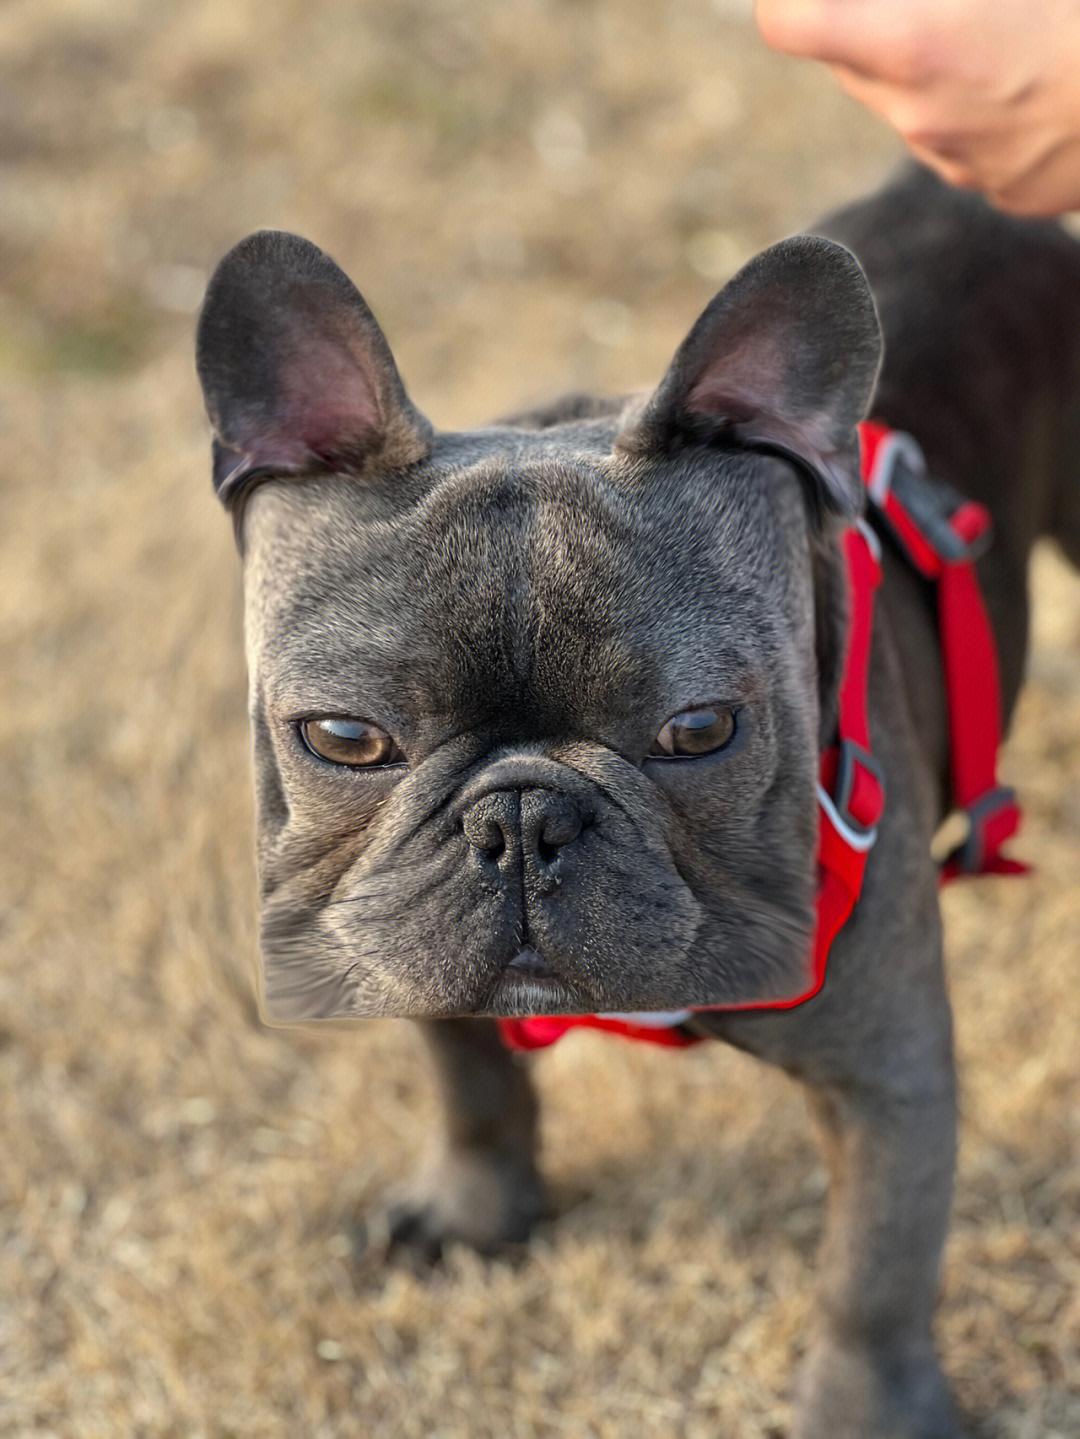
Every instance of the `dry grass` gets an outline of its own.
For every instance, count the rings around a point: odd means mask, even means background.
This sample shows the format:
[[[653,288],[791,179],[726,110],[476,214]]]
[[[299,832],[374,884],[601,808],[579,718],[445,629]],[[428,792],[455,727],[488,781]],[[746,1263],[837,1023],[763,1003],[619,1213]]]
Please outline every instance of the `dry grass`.
[[[353,1225],[418,1152],[432,1104],[408,1026],[391,1022],[312,1032],[260,1028],[251,999],[251,825],[236,575],[228,526],[209,498],[206,434],[190,364],[192,312],[209,266],[232,240],[263,223],[307,232],[350,268],[385,322],[414,395],[438,422],[468,422],[566,386],[622,387],[654,378],[719,279],[756,248],[875,179],[895,155],[891,142],[815,72],[766,57],[753,41],[741,3],[551,0],[307,1],[10,0],[0,14],[0,451],[3,455],[0,1001],[0,1434],[24,1436],[701,1436],[786,1433],[823,1184],[795,1090],[720,1046],[673,1058],[578,1034],[540,1061],[547,1160],[564,1213],[516,1266],[458,1255],[426,1282],[353,1253]],[[1030,805],[1025,849],[1040,859],[1029,883],[989,883],[949,897],[951,960],[964,1078],[963,1151],[940,1330],[949,1368],[983,1435],[1036,1439],[1080,1434],[1080,1083],[1076,1069],[1080,712],[1080,585],[1043,555],[1033,675],[1007,765]]]

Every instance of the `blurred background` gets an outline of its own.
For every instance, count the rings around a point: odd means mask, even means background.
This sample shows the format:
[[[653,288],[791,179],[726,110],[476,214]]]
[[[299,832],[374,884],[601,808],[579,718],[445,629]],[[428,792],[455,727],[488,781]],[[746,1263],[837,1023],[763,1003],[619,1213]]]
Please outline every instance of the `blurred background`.
[[[879,181],[899,157],[896,143],[814,68],[771,57],[756,39],[745,0],[608,0],[232,0],[7,0],[0,17],[0,1434],[16,1436],[711,1436],[788,1433],[793,1374],[809,1315],[823,1180],[799,1092],[784,1079],[717,1045],[674,1057],[579,1033],[539,1060],[546,1162],[561,1215],[515,1264],[455,1253],[429,1278],[383,1263],[364,1222],[419,1155],[435,1108],[416,1042],[404,1021],[269,1031],[254,1009],[252,824],[237,572],[230,525],[210,497],[208,431],[193,374],[191,330],[208,273],[225,248],[260,225],[294,229],[322,245],[351,273],[387,331],[412,396],[438,425],[461,426],[570,388],[623,390],[657,381],[681,336],[723,280],[757,249]],[[1021,851],[1039,864],[1028,882],[984,882],[946,897],[964,1107],[961,1164],[939,1330],[948,1368],[982,1435],[1034,1439],[1080,1434],[1080,878],[1080,583],[1042,552],[1031,679],[1004,768],[1029,805]]]

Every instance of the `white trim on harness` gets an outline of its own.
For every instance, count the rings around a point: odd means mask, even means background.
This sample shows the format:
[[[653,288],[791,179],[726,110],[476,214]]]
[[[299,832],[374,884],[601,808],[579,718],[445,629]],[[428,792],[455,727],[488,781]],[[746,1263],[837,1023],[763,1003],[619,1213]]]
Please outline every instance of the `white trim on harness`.
[[[829,820],[849,847],[860,852],[868,851],[873,845],[877,837],[877,826],[865,832],[856,831],[843,819],[826,790],[819,783],[816,788],[819,802],[828,815]]]
[[[606,1012],[599,1014],[598,1018],[617,1021],[645,1028],[670,1028],[675,1027],[693,1017],[694,1011],[689,1009],[684,1010],[643,1012]]]
[[[926,462],[921,448],[912,436],[902,431],[889,432],[880,442],[875,453],[872,472],[866,481],[867,491],[872,500],[880,507],[884,505],[891,485],[892,473],[898,459],[903,459],[911,470],[920,475],[926,475]]]

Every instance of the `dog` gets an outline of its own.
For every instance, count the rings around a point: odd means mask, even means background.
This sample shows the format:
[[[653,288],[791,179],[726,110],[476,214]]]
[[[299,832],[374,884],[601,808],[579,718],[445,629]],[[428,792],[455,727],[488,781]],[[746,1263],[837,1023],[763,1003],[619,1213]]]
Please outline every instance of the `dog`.
[[[442,1151],[394,1213],[396,1239],[433,1254],[450,1239],[487,1251],[524,1240],[545,1206],[535,1159],[537,1108],[526,1067],[504,1041],[521,1016],[622,1015],[611,1022],[649,1027],[662,1011],[681,1038],[719,1037],[783,1068],[806,1085],[830,1173],[818,1325],[799,1379],[799,1439],[946,1439],[960,1423],[930,1335],[955,1160],[956,1088],[932,838],[955,798],[955,747],[937,591],[885,525],[867,535],[857,427],[865,415],[918,443],[899,468],[947,521],[966,505],[993,516],[993,543],[948,557],[974,591],[996,681],[968,721],[996,738],[1016,700],[1026,657],[1028,555],[1045,534],[1080,566],[1080,246],[1054,224],[1010,219],[914,167],[806,235],[778,243],[750,262],[705,309],[652,395],[608,402],[577,398],[473,432],[437,433],[410,401],[384,336],[351,281],[311,243],[266,231],[240,242],[212,275],[199,324],[196,360],[214,433],[214,486],[233,516],[242,557],[256,776],[265,1012],[274,1020],[393,1014],[417,1018],[446,1096]],[[864,637],[859,702],[869,734],[846,741],[852,784],[874,792],[863,823],[836,821],[860,857],[857,890],[819,965],[813,958],[822,884],[822,754],[835,744],[857,621],[847,546],[858,535],[880,578]]]

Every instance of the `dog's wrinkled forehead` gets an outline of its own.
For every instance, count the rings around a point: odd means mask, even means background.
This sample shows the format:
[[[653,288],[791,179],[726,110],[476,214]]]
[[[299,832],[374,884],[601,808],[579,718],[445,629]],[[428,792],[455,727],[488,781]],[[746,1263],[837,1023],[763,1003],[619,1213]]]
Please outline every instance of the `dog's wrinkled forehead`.
[[[711,660],[767,663],[774,623],[782,611],[786,561],[777,507],[800,504],[796,490],[773,460],[734,456],[726,466],[713,459],[707,481],[666,464],[655,481],[612,453],[610,438],[561,454],[549,435],[528,442],[519,433],[505,446],[460,464],[453,437],[437,444],[427,465],[427,487],[389,514],[365,488],[329,478],[262,486],[244,518],[251,660],[269,698],[296,708],[363,710],[377,700],[383,712],[446,713],[475,726],[515,705],[545,729],[579,725],[583,704],[616,721],[618,710],[659,692],[676,704],[697,698],[710,666],[701,637],[710,634]],[[779,470],[773,487],[760,477]]]
[[[806,573],[807,509],[817,536],[839,516],[853,517],[862,502],[855,424],[866,411],[881,348],[872,299],[856,260],[839,246],[807,236],[780,243],[746,265],[703,311],[648,400],[617,415],[608,409],[465,435],[440,435],[412,403],[375,316],[343,272],[316,247],[294,236],[265,231],[234,246],[211,278],[199,323],[196,361],[214,431],[214,485],[240,532],[246,552],[250,660],[259,695],[298,715],[336,711],[372,719],[390,731],[396,713],[445,717],[449,725],[477,725],[498,698],[503,716],[536,702],[527,724],[555,728],[577,694],[592,694],[595,714],[615,714],[614,693],[678,707],[717,698],[716,655],[765,668],[781,616],[789,639],[807,624],[807,596],[786,592],[790,575]],[[788,549],[778,540],[779,494],[787,498]]]

